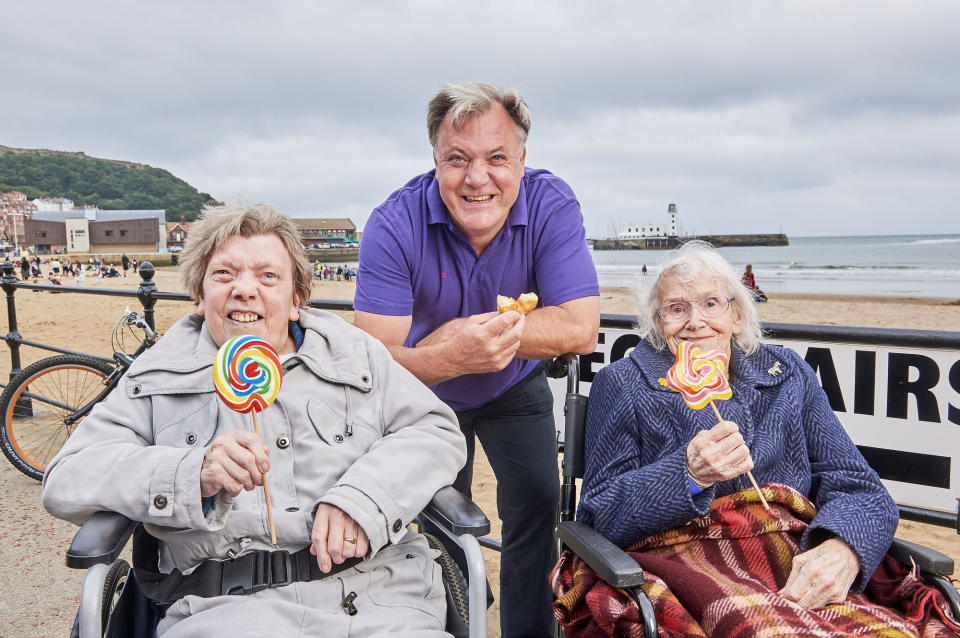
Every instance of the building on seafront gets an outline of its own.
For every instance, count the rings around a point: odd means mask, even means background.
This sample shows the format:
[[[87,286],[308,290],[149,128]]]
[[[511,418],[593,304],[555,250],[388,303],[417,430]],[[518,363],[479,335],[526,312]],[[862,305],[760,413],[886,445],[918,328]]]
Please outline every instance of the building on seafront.
[[[622,226],[618,234],[617,239],[623,240],[636,239],[644,239],[678,237],[679,233],[678,220],[677,222],[678,212],[675,203],[669,203],[667,212],[668,218],[666,225],[651,223],[640,225],[632,225]]]
[[[25,220],[30,219],[37,208],[36,204],[29,201],[24,193],[18,191],[0,192],[0,250],[5,252],[13,248],[17,252],[25,243]]]
[[[152,210],[111,210],[67,208],[66,209],[34,212],[32,218],[25,221],[25,245],[33,248],[35,254],[92,253],[146,253],[165,252],[167,248],[165,213],[162,209]]]
[[[328,248],[346,245],[354,245],[358,242],[356,227],[350,219],[346,218],[291,218],[298,228],[302,242],[306,248]]]

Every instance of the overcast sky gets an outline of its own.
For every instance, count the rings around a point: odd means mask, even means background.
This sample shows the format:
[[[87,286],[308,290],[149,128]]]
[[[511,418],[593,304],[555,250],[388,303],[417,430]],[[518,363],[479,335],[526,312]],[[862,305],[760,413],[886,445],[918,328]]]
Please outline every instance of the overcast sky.
[[[960,3],[915,0],[628,2],[428,2],[164,1],[6,2],[0,24],[0,53],[4,78],[0,108],[0,145],[73,151],[161,167],[217,198],[271,203],[292,216],[349,217],[361,227],[372,209],[412,177],[433,167],[425,126],[425,105],[442,83],[481,80],[521,89],[533,112],[526,164],[552,171],[569,182],[580,199],[589,236],[608,236],[619,224],[665,223],[667,203],[676,202],[683,231],[702,233],[784,232],[790,235],[960,233]]]

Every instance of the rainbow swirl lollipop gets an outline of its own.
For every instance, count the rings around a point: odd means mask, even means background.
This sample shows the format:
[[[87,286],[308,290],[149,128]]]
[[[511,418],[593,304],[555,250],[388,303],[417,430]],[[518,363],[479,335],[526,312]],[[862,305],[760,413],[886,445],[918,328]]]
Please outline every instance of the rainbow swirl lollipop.
[[[727,382],[726,373],[728,362],[728,356],[720,350],[716,350],[704,353],[691,342],[680,341],[675,365],[668,371],[666,379],[659,379],[660,384],[680,393],[688,406],[694,409],[702,409],[713,400],[724,400],[732,397],[732,392]]]
[[[227,406],[238,412],[263,411],[276,399],[280,389],[282,377],[282,369],[278,355],[269,343],[262,339],[247,335],[242,335],[230,339],[219,348],[213,367],[213,375],[216,392]]]

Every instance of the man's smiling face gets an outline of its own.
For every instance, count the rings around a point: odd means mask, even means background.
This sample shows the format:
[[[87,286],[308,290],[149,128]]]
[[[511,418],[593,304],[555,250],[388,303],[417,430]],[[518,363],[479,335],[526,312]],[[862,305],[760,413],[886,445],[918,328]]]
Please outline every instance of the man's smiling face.
[[[478,254],[482,252],[503,226],[513,205],[516,201],[524,171],[525,149],[521,145],[517,126],[500,104],[495,104],[486,112],[468,119],[460,129],[454,127],[452,114],[448,114],[438,129],[435,162],[440,194],[455,226],[465,234]]]
[[[293,275],[291,259],[278,236],[271,234],[246,237],[238,236],[230,239],[209,259],[203,281],[203,293],[196,312],[204,318],[211,335],[218,347],[234,336],[251,335],[265,339],[280,354],[295,352],[295,346],[288,330],[288,322],[299,319],[298,303],[294,296]]]

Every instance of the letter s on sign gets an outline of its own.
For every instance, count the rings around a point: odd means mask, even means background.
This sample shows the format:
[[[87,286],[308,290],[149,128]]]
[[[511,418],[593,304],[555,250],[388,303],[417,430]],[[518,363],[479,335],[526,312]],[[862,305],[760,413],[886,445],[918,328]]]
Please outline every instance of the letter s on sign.
[[[953,390],[960,394],[960,359],[953,364],[949,373],[949,383]],[[947,414],[948,421],[960,426],[960,409],[948,403]]]

